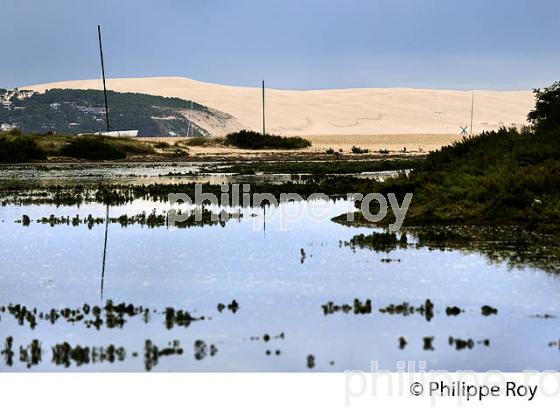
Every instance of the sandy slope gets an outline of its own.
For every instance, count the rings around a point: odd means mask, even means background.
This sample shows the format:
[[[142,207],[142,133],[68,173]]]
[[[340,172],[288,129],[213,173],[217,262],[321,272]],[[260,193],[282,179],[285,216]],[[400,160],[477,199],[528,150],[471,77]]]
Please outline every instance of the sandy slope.
[[[442,90],[396,88],[358,89],[319,90],[307,91],[267,90],[267,131],[287,135],[360,135],[383,134],[459,134],[459,125],[470,124],[471,92]],[[108,88],[115,91],[130,91],[189,99],[232,115],[238,120],[237,126],[258,130],[262,128],[261,93],[260,88],[237,87],[206,83],[179,77],[153,78],[108,79]],[[504,126],[525,124],[526,117],[534,102],[531,91],[475,91],[474,132]],[[38,91],[53,88],[64,88],[101,89],[101,80],[82,80],[21,87]]]

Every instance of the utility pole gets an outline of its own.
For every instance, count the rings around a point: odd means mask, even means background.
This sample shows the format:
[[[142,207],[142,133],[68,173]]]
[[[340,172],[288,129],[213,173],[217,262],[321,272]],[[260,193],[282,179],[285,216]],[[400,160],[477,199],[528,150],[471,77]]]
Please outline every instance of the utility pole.
[[[107,96],[106,83],[104,65],[103,51],[102,47],[101,30],[100,25],[98,25],[98,34],[100,54],[103,84],[104,96],[105,111],[106,119],[106,124],[107,132],[111,131],[110,130],[109,120],[108,107]]]
[[[265,83],[263,79],[262,84],[262,109],[263,121],[262,119],[263,127],[263,137],[266,133],[265,118]]]
[[[474,91],[472,92],[471,109],[471,115],[470,130],[470,134],[472,137],[473,133],[473,126],[474,108]]]

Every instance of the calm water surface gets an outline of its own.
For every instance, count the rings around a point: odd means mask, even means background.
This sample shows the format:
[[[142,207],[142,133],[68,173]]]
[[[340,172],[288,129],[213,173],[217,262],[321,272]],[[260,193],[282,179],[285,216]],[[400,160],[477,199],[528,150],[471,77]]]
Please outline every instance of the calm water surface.
[[[374,232],[371,228],[344,227],[329,220],[352,207],[344,201],[322,203],[330,217],[313,221],[308,212],[282,230],[279,214],[295,211],[295,204],[282,204],[279,209],[268,209],[265,223],[262,209],[243,209],[243,218],[220,225],[174,229],[108,224],[105,272],[101,279],[106,225],[53,226],[37,223],[36,219],[51,216],[105,216],[106,207],[98,203],[75,207],[33,206],[6,206],[0,208],[0,305],[20,304],[46,312],[52,309],[79,308],[85,304],[104,306],[108,300],[152,309],[147,321],[140,315],[127,318],[122,328],[87,327],[83,320],[72,324],[61,318],[55,324],[39,319],[33,331],[27,322],[21,325],[6,311],[0,314],[0,348],[8,336],[13,337],[14,363],[8,365],[3,354],[0,371],[145,371],[145,343],[148,339],[161,348],[178,339],[184,353],[160,358],[151,371],[341,371],[351,369],[369,370],[371,361],[378,361],[382,369],[397,370],[397,361],[427,361],[427,369],[520,371],[526,369],[560,369],[560,350],[548,344],[560,339],[560,282],[556,275],[532,268],[509,268],[505,263],[493,264],[476,252],[446,251],[411,248],[382,253],[340,245],[355,235]],[[51,347],[62,342],[89,347],[123,346],[127,356],[121,361],[62,366],[52,362]],[[406,316],[383,314],[377,310],[391,304],[423,305],[428,297],[435,305],[431,321],[417,313]],[[352,304],[354,299],[372,299],[372,314],[336,313],[324,316],[322,305],[328,302]],[[137,201],[129,205],[109,208],[110,216],[167,210],[167,204]],[[165,327],[165,308],[183,309],[203,319],[184,326]],[[27,347],[34,338],[41,342],[43,360],[29,368],[20,359],[19,346]],[[195,357],[194,345],[199,340],[216,347],[214,353]],[[448,342],[450,337],[474,341],[472,348],[458,350]],[[228,304],[236,299],[240,309],[217,311],[218,303]],[[481,316],[482,305],[498,308],[498,315]],[[447,306],[458,306],[465,311],[457,316],[446,316]],[[433,350],[424,350],[424,337],[433,337]],[[14,222],[26,214],[32,219],[29,226]],[[400,350],[398,338],[404,337],[408,344]],[[314,367],[308,368],[308,355],[314,356]],[[545,320],[534,315],[556,315]]]

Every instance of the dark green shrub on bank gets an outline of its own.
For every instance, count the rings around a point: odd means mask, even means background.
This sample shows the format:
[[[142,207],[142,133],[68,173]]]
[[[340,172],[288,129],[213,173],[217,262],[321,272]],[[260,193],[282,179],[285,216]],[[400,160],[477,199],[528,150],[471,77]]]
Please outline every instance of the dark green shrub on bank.
[[[243,130],[226,136],[226,143],[239,148],[248,149],[299,149],[311,146],[311,141],[298,137],[283,137],[275,135],[263,134],[252,131]]]
[[[113,160],[126,158],[126,151],[120,147],[117,147],[105,141],[104,137],[79,137],[71,141],[62,148],[61,155],[80,159],[99,160]]]
[[[542,89],[535,89],[534,92],[536,100],[535,109],[528,114],[528,120],[532,122],[536,129],[544,131],[548,131],[558,129],[560,128],[560,80],[549,87]]]
[[[15,134],[10,134],[10,136],[0,134],[0,163],[15,163],[26,162],[45,159],[46,157],[43,151],[38,146],[33,137],[13,136]]]

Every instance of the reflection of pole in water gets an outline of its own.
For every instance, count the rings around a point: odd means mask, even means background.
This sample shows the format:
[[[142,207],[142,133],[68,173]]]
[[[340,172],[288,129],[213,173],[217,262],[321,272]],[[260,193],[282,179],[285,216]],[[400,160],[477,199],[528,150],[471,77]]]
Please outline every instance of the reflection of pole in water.
[[[102,263],[101,281],[100,296],[102,300],[103,298],[104,276],[105,274],[106,253],[107,249],[108,229],[109,219],[109,204],[107,204],[106,213],[105,233],[104,238],[103,258]]]
[[[263,205],[264,212],[263,225],[263,234],[265,238],[266,236],[266,205]]]

